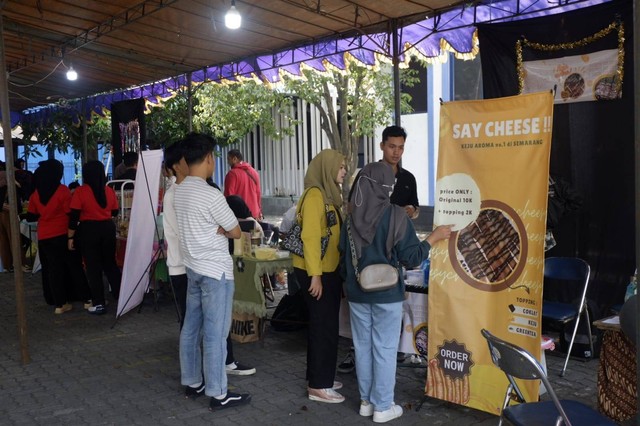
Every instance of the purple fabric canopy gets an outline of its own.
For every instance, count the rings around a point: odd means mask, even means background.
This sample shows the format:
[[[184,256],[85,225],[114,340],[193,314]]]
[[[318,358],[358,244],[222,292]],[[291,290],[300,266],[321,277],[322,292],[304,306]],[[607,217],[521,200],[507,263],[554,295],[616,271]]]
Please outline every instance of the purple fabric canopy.
[[[418,55],[426,59],[440,57],[450,50],[459,58],[472,58],[478,51],[475,24],[484,23],[512,21],[565,12],[606,2],[610,0],[577,0],[560,6],[550,0],[505,0],[496,2],[477,3],[472,6],[464,5],[448,11],[440,12],[422,21],[399,29],[398,36],[401,47],[400,62],[405,61],[407,55]],[[302,65],[325,72],[328,64],[339,69],[345,69],[345,53],[366,65],[376,65],[376,54],[392,57],[391,38],[388,32],[350,37],[336,37],[266,55],[257,56],[233,63],[213,66],[192,72],[190,81],[197,83],[259,77],[265,81],[274,82],[280,80],[280,71],[300,76]],[[187,74],[113,93],[95,95],[85,100],[85,114],[90,121],[92,112],[101,114],[103,109],[118,101],[142,97],[153,104],[170,97],[178,89],[188,84]],[[61,106],[54,104],[22,111],[23,120],[44,120]],[[81,111],[81,100],[71,100],[66,107]]]

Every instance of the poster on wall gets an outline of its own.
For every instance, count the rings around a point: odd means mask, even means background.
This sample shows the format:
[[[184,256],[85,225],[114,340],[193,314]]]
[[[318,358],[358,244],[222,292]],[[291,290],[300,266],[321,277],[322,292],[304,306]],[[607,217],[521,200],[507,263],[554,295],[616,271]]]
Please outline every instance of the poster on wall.
[[[434,223],[438,225],[453,224],[451,237],[434,245],[431,250],[428,310],[428,370],[425,391],[428,396],[498,414],[508,382],[504,374],[492,364],[487,344],[479,331],[484,328],[501,338],[524,348],[539,358],[541,354],[540,342],[544,246],[553,105],[553,93],[546,92],[487,100],[448,102],[441,106],[438,169]],[[522,388],[528,397],[537,396],[538,388],[536,383],[523,384]]]

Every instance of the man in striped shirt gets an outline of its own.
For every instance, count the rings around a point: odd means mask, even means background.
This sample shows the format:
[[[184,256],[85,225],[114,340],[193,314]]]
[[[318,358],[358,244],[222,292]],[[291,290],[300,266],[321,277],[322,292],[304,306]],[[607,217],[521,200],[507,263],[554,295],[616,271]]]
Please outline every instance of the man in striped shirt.
[[[192,133],[182,141],[184,157],[189,169],[189,174],[175,190],[174,203],[181,248],[188,279],[186,314],[180,338],[181,383],[198,392],[204,385],[206,395],[211,396],[210,409],[214,411],[247,403],[252,397],[248,394],[238,394],[227,391],[227,377],[225,369],[226,340],[230,327],[234,287],[233,262],[228,250],[228,238],[240,238],[241,232],[238,222],[221,192],[206,184],[206,179],[213,175],[215,164],[213,153],[215,142],[208,136]]]

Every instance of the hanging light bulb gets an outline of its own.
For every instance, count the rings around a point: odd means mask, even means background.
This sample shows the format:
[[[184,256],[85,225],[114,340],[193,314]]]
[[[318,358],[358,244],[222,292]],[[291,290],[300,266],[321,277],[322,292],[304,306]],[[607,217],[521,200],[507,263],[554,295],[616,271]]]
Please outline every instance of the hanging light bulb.
[[[242,18],[235,6],[235,0],[232,0],[230,9],[227,12],[225,16],[225,24],[227,28],[232,29],[236,29],[240,28],[241,24]]]
[[[67,79],[71,81],[73,81],[77,80],[78,76],[77,72],[74,70],[72,65],[70,64],[69,68],[66,74]]]

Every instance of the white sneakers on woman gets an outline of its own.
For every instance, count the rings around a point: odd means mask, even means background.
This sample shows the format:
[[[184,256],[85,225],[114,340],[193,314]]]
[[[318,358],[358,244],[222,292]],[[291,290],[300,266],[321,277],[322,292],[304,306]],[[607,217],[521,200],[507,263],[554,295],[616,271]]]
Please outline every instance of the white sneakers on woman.
[[[399,406],[394,404],[388,409],[384,411],[373,411],[373,421],[376,423],[384,423],[397,418],[401,417],[403,413],[403,409]]]
[[[399,417],[403,415],[403,410],[400,406],[393,404],[388,410],[382,411],[374,411],[374,406],[370,402],[365,400],[361,400],[359,412],[360,415],[366,417],[373,416],[373,421],[377,423],[384,423]]]
[[[360,415],[365,417],[369,417],[373,415],[374,413],[374,409],[373,405],[369,402],[365,400],[361,400],[361,402],[359,412]]]

